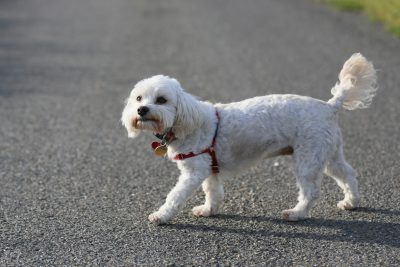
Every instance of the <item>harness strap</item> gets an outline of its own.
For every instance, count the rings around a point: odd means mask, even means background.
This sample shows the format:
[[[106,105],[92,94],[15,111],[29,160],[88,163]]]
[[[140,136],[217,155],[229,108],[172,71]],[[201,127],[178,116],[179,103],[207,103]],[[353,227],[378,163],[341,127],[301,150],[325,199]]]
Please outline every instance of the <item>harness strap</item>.
[[[220,119],[218,111],[216,109],[217,123],[217,124],[214,136],[212,142],[211,146],[206,149],[205,149],[199,153],[195,154],[196,153],[191,152],[187,154],[178,154],[172,159],[177,160],[184,160],[188,158],[194,157],[202,154],[207,153],[211,156],[212,161],[211,168],[212,173],[215,174],[219,173],[219,169],[218,162],[215,151],[216,138],[217,136],[219,125],[219,121]]]

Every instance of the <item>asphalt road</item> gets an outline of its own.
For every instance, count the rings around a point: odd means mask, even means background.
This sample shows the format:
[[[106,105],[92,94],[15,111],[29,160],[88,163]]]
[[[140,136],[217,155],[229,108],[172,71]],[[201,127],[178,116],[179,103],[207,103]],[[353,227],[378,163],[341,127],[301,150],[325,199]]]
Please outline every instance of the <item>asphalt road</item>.
[[[87,265],[142,265],[147,266],[174,265],[331,265],[400,265],[400,89],[400,43],[380,26],[369,22],[364,16],[336,12],[312,0],[197,1],[127,0],[38,0],[34,1],[0,0],[0,266]],[[297,192],[288,157],[269,160],[240,176],[226,181],[226,201],[220,215],[210,218],[195,218],[190,213],[190,208],[204,200],[200,190],[192,199],[181,214],[168,225],[155,226],[148,223],[147,216],[160,205],[176,180],[178,172],[174,164],[154,157],[150,148],[151,136],[143,136],[135,140],[129,140],[119,121],[125,98],[136,81],[148,76],[161,73],[177,77],[188,91],[210,101],[227,102],[272,93],[295,93],[327,100],[342,64],[352,53],[359,51],[373,61],[378,69],[380,90],[370,109],[343,113],[340,119],[346,145],[345,150],[348,160],[358,170],[363,207],[353,212],[339,211],[335,204],[343,195],[331,179],[324,178],[322,196],[314,210],[312,219],[297,223],[289,223],[280,219],[280,211],[295,205]]]

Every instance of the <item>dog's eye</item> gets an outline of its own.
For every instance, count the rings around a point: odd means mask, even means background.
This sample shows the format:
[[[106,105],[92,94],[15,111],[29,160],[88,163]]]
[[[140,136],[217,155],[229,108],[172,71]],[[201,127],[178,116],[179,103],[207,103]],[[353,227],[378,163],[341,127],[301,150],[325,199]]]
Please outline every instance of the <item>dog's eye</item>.
[[[160,96],[162,97],[157,97],[156,102],[154,103],[159,104],[163,104],[167,102],[167,101],[164,97]]]
[[[139,102],[142,100],[142,96],[139,96],[135,99]]]

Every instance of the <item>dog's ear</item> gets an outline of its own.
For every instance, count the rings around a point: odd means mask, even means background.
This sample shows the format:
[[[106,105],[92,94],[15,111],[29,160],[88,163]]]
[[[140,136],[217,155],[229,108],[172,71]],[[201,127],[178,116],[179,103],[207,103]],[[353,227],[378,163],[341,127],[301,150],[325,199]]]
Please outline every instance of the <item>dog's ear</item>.
[[[176,115],[175,122],[173,129],[176,137],[182,139],[187,135],[193,132],[203,124],[204,120],[204,113],[201,108],[197,99],[193,96],[187,93],[181,89],[178,91],[177,98],[177,111]]]

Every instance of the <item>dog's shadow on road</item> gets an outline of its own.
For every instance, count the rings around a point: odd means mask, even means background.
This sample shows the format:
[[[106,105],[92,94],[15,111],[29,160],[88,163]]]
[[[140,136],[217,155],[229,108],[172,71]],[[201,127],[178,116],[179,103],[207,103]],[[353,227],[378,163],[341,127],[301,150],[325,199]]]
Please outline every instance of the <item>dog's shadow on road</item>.
[[[292,238],[314,240],[321,240],[384,245],[400,248],[400,223],[386,222],[386,218],[381,218],[377,221],[373,219],[343,220],[338,220],[318,218],[313,218],[299,222],[289,222],[279,219],[261,216],[254,217],[241,215],[219,214],[206,219],[217,223],[216,225],[204,224],[170,224],[164,225],[164,227],[171,228],[178,230],[185,230],[205,232],[234,233],[232,234]],[[400,211],[370,208],[359,208],[356,212],[361,212],[367,214],[377,213],[387,216],[400,216]],[[229,227],[229,221],[243,222],[243,227]],[[283,231],[275,231],[276,227],[265,228],[265,223],[275,225],[280,225],[279,229]],[[261,227],[264,229],[257,229],[257,224]],[[237,226],[239,224],[235,223],[233,225]],[[220,226],[222,222],[224,226]]]

